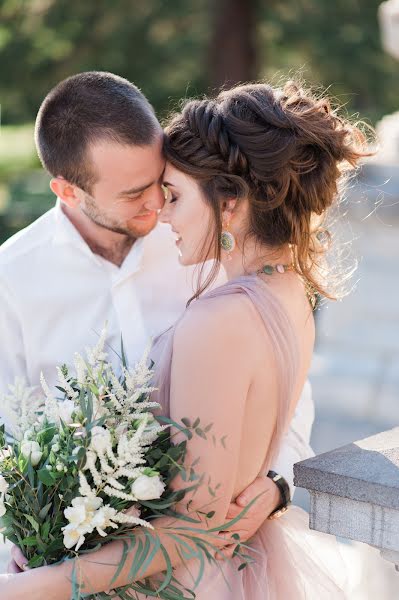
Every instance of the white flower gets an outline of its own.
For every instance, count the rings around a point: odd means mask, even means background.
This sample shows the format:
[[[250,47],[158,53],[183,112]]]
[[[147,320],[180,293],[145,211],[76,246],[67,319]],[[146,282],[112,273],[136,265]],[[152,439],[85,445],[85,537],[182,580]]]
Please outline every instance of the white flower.
[[[79,384],[80,384],[84,383],[86,375],[87,369],[86,363],[81,355],[77,353],[75,353],[74,358],[74,363],[76,374],[76,379]]]
[[[104,351],[104,347],[106,339],[107,333],[107,323],[106,323],[100,334],[99,339],[96,345],[92,348],[86,348],[86,352],[88,360],[89,365],[94,366],[98,363],[106,360],[107,355]]]
[[[136,497],[138,501],[139,500],[146,500],[157,499],[161,497],[165,489],[165,484],[163,483],[158,475],[150,477],[146,475],[140,475],[133,483],[131,489],[132,495]]]
[[[73,421],[72,415],[76,408],[74,402],[71,400],[67,399],[59,403],[58,409],[59,417],[64,423],[68,425],[74,422]]]
[[[98,454],[102,454],[106,451],[107,447],[111,447],[111,436],[110,431],[99,426],[92,427],[91,433],[92,437],[90,446],[92,450]]]
[[[35,435],[35,433],[34,429],[30,428],[24,432],[24,434],[23,439],[28,441],[32,439]]]
[[[77,505],[69,507],[64,510],[64,515],[71,525],[81,525],[86,520],[87,516],[86,506],[83,504],[79,504],[81,505]],[[72,505],[74,502],[72,500]]]
[[[6,512],[6,508],[4,503],[5,495],[9,488],[9,484],[8,483],[2,475],[0,475],[0,517],[4,516]]]
[[[12,384],[8,384],[8,393],[0,397],[0,404],[2,408],[2,417],[7,426],[10,434],[18,441],[22,439],[25,430],[29,428],[36,418],[36,413],[40,408],[42,403],[42,399],[36,397],[37,389],[28,386],[25,379],[17,376]]]
[[[0,475],[0,494],[4,494],[8,491],[9,485],[9,484],[4,477],[5,476]]]
[[[21,452],[25,457],[30,459],[32,466],[37,466],[41,459],[43,454],[41,450],[40,445],[35,441],[25,441],[21,443]]]
[[[91,522],[94,528],[96,528],[99,534],[103,537],[107,536],[105,529],[110,527],[115,528],[119,527],[113,522],[113,520],[117,514],[117,511],[109,505],[105,505],[97,510],[94,515]]]
[[[85,540],[85,535],[92,532],[94,528],[93,521],[96,512],[101,506],[103,502],[101,498],[95,497],[77,497],[72,500],[72,506],[65,509],[64,514],[69,523],[68,525],[62,528],[64,535],[64,546],[69,549],[75,546],[75,550],[78,550]]]
[[[63,540],[64,546],[68,549],[75,547],[76,552],[85,541],[85,537],[81,532],[79,528],[75,528],[70,525],[63,528],[64,534]]]
[[[5,446],[7,447],[0,448],[0,458],[4,460],[8,458],[12,455],[11,448],[10,446]]]

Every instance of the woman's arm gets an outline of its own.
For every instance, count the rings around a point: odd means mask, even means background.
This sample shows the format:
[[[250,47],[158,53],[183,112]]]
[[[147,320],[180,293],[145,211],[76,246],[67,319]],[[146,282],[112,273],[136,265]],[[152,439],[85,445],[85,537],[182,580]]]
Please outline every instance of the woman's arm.
[[[223,523],[234,491],[240,448],[241,431],[247,394],[257,363],[256,351],[251,352],[251,320],[236,296],[230,301],[215,299],[211,311],[199,304],[189,311],[176,329],[174,342],[171,384],[171,419],[178,421],[183,417],[193,420],[200,418],[202,427],[213,424],[207,440],[195,435],[187,444],[187,465],[199,457],[196,472],[205,474],[204,481],[195,492],[186,497],[179,507],[179,512],[187,512],[187,501],[190,500],[190,514],[197,511],[215,511],[213,517],[196,525],[197,529],[210,528]],[[64,564],[40,569],[16,576],[9,585],[18,585],[9,597],[15,600],[24,598],[25,584],[29,589],[29,599],[67,600],[71,595],[72,560]],[[94,593],[109,589],[111,581],[122,558],[123,543],[114,541],[94,553],[85,555],[74,561],[77,581],[83,584],[85,593]],[[182,563],[175,542],[164,529],[187,524],[168,518],[160,518],[153,522],[155,529],[152,535],[158,536],[168,553],[174,567]],[[145,571],[141,571],[135,579],[140,580],[158,573],[166,568],[162,553],[158,552]],[[134,550],[111,587],[116,588],[130,583],[129,570],[134,559]],[[215,499],[211,496],[208,485],[212,488],[218,487]],[[176,479],[174,486],[180,488],[188,484]],[[136,534],[143,537],[146,533],[138,529]],[[216,441],[213,445],[212,434]]]

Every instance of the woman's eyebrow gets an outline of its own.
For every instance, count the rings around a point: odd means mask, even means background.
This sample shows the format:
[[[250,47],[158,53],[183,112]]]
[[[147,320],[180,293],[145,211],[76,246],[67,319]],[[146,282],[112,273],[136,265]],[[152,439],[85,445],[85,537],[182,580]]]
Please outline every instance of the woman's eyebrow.
[[[169,187],[177,187],[174,184],[166,181],[163,181],[163,185]]]

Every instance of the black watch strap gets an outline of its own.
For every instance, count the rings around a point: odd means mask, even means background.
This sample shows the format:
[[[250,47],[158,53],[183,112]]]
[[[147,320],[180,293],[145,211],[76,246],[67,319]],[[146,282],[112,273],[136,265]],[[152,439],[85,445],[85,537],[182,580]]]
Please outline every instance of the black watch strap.
[[[271,519],[277,518],[286,512],[288,508],[291,503],[291,495],[289,486],[285,478],[274,471],[270,470],[267,475],[276,484],[279,489],[281,497],[281,504],[270,514],[268,518]]]

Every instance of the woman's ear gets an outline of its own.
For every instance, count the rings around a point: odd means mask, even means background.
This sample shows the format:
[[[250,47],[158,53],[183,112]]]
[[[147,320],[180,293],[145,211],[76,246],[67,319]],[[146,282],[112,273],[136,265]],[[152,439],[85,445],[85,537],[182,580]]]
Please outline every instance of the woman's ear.
[[[222,219],[223,223],[228,223],[231,219],[233,215],[234,210],[237,204],[237,199],[228,199],[230,200],[225,200],[222,205]]]
[[[68,182],[61,177],[57,177],[50,180],[50,187],[53,193],[63,201],[68,207],[72,208],[76,208],[80,204],[80,200],[76,194],[76,186]]]

